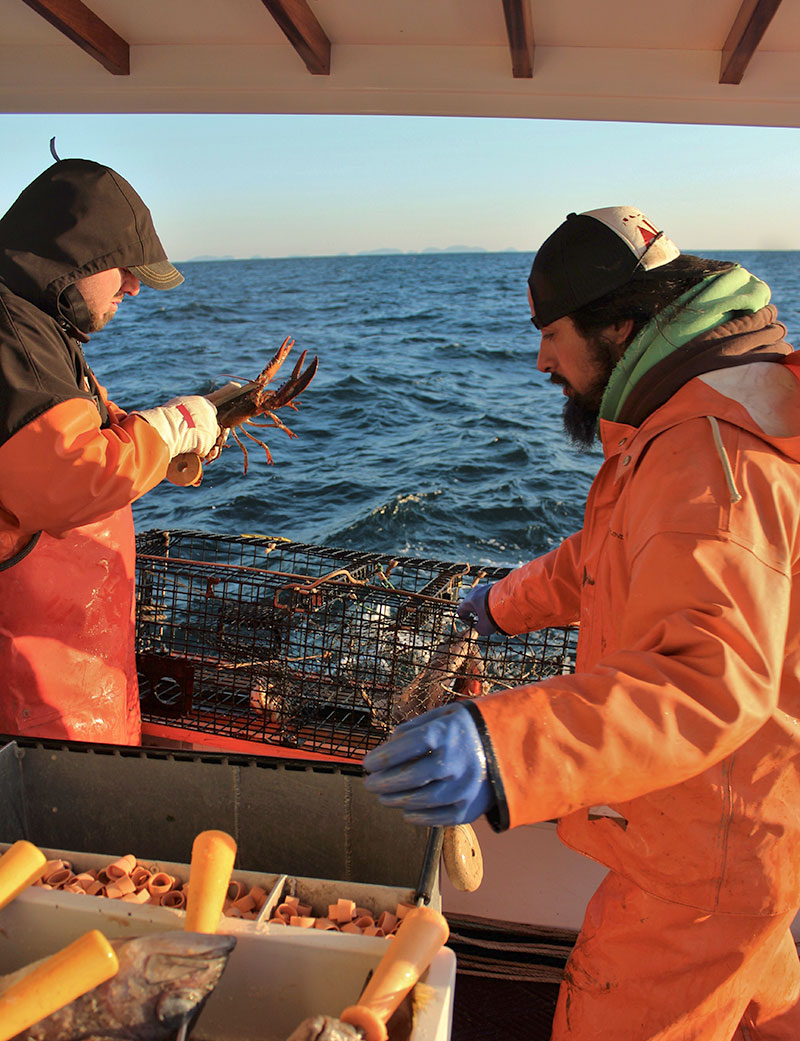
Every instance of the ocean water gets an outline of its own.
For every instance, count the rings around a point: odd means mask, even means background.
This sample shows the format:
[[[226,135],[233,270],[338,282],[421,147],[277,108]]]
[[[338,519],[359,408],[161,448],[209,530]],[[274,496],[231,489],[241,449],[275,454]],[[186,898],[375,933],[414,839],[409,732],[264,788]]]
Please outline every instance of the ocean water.
[[[442,253],[186,263],[184,286],[167,294],[144,288],[87,347],[88,359],[113,400],[126,409],[156,405],[178,394],[207,392],[229,377],[252,380],[288,334],[297,342],[283,369],[290,370],[301,349],[319,357],[319,371],[294,413],[284,408],[282,417],[298,436],[291,440],[281,430],[252,431],[269,443],[275,463],[270,467],[262,448],[249,441],[249,472],[243,477],[243,457],[233,442],[207,470],[200,488],[179,488],[165,483],[133,505],[137,530],[184,527],[207,532],[276,534],[300,542],[479,564],[513,566],[545,551],[581,525],[585,496],[602,459],[599,450],[577,452],[561,432],[562,395],[536,368],[538,337],[529,319],[525,284],[532,256],[521,253]],[[800,252],[725,253],[768,282],[791,341],[800,347]]]

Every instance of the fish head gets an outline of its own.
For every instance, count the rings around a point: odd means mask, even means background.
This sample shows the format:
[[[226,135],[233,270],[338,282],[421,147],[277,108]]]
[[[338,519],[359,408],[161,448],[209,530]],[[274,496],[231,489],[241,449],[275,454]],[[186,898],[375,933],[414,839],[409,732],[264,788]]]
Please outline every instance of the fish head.
[[[111,940],[120,965],[115,975],[33,1026],[25,1036],[28,1041],[168,1041],[183,1023],[193,1026],[205,1003],[220,979],[236,942],[235,936],[193,933],[176,930],[165,933],[156,933],[125,940]]]
[[[175,941],[170,941],[168,933],[160,947],[147,955],[143,968],[144,985],[154,989],[156,996],[155,1014],[158,1021],[169,1027],[176,1025],[201,1007],[220,979],[236,941],[234,937],[183,933],[175,950]]]
[[[286,1041],[363,1041],[364,1034],[355,1027],[345,1023],[338,1019],[325,1015],[317,1015],[304,1020]]]
[[[153,1038],[170,1036],[186,1019],[193,1024],[221,977],[236,942],[233,936],[175,931],[148,935],[125,941],[116,949],[121,966],[115,977],[105,985],[109,988],[108,1005],[122,1021],[132,1023],[139,1018],[151,1028]]]

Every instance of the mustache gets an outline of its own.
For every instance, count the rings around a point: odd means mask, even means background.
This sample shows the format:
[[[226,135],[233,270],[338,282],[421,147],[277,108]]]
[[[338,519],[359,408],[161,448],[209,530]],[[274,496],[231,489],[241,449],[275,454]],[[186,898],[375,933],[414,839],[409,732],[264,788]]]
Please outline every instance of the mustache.
[[[556,386],[567,387],[571,386],[568,380],[560,376],[552,373],[549,377],[549,382]]]

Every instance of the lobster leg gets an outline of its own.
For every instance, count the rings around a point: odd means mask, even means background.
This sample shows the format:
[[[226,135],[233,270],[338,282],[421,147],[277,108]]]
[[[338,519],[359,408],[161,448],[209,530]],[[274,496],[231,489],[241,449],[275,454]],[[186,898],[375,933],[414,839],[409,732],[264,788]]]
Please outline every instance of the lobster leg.
[[[238,437],[234,428],[231,428],[231,436],[242,451],[244,458],[244,464],[243,475],[246,475],[248,467],[248,454],[246,448]]]
[[[263,414],[268,417],[271,421],[262,423],[251,420],[244,421],[251,425],[260,428],[278,428],[284,431],[290,438],[295,438],[298,436],[287,426],[272,412],[267,412]]]
[[[240,429],[243,434],[250,439],[264,448],[267,456],[268,462],[271,466],[273,463],[273,459],[270,451],[266,443],[251,434],[241,426]]]

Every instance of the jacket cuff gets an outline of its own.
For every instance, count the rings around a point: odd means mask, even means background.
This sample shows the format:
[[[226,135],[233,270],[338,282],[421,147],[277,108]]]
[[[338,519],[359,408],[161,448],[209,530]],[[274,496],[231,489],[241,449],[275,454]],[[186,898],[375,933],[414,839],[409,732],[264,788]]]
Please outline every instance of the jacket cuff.
[[[493,829],[498,832],[508,830],[510,826],[510,815],[500,772],[487,726],[481,712],[475,703],[469,700],[458,702],[469,711],[476,726],[482,743],[487,765],[487,776],[494,801],[493,806],[486,812],[486,818]]]

